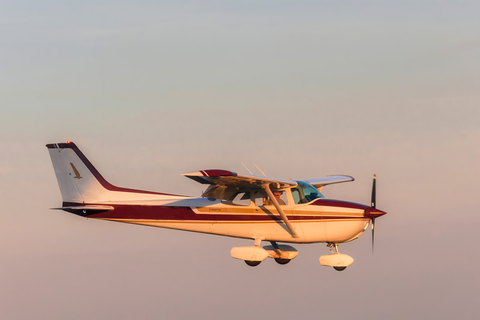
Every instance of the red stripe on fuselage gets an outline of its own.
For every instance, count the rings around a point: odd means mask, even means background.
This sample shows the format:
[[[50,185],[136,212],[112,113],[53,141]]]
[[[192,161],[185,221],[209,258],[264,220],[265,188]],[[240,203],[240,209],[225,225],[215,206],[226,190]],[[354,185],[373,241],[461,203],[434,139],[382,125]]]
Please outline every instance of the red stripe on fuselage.
[[[337,200],[323,199],[319,199],[309,204],[311,205],[335,207],[349,208],[356,209],[360,209],[364,210],[364,217],[369,218],[376,218],[386,214],[386,212],[372,207],[356,203],[344,201]]]
[[[369,206],[364,205],[356,203],[338,200],[324,199],[318,199],[308,205],[335,207],[347,208],[356,209],[360,209],[364,210],[370,208]]]
[[[238,214],[207,213],[197,214],[189,207],[159,206],[133,205],[123,205],[107,204],[113,206],[114,210],[106,212],[95,213],[83,215],[92,218],[125,219],[144,220],[160,220],[183,221],[199,221],[232,222],[236,221],[240,222],[245,221],[282,221],[281,217],[276,213],[266,212],[262,215]],[[289,220],[299,222],[303,220],[321,220],[363,218],[356,216],[333,216],[311,215],[287,215]],[[64,207],[71,206],[83,206],[83,204],[67,203],[63,203]],[[102,204],[94,204],[97,205],[104,205]]]

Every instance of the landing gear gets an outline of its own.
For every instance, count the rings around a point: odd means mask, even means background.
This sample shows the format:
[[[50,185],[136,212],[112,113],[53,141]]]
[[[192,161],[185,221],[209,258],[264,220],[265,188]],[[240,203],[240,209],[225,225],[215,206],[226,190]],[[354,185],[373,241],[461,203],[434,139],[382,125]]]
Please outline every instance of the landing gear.
[[[296,249],[288,245],[279,245],[274,241],[270,241],[271,245],[262,247],[268,252],[270,258],[273,258],[278,264],[283,265],[287,264],[288,263],[298,255],[298,253]]]
[[[233,247],[230,253],[233,258],[239,259],[244,261],[249,266],[253,267],[257,266],[264,260],[268,257],[274,258],[277,263],[281,265],[284,265],[288,263],[298,255],[298,253],[296,249],[288,245],[278,245],[275,241],[271,241],[271,246],[260,247],[262,239],[258,238],[255,238],[254,246],[238,247]]]
[[[319,260],[320,264],[324,266],[328,266],[333,267],[337,271],[342,271],[352,264],[354,260],[350,256],[340,253],[338,249],[338,243],[331,242],[326,245],[329,247],[332,254],[321,256]]]
[[[258,266],[261,262],[262,261],[256,261],[244,260],[246,264],[252,267]]]
[[[327,246],[330,247],[330,252],[332,252],[334,254],[339,254],[338,243],[328,243]],[[333,268],[337,271],[342,271],[346,269],[348,267],[344,266],[334,266]],[[333,248],[335,248],[335,251],[333,251]]]
[[[283,265],[284,265],[290,262],[292,260],[290,259],[274,258],[274,259],[278,264]]]
[[[334,243],[330,242],[331,243],[327,243],[327,247],[331,248],[330,249],[330,252],[334,254],[339,254],[338,243]],[[335,248],[335,251],[332,250]]]

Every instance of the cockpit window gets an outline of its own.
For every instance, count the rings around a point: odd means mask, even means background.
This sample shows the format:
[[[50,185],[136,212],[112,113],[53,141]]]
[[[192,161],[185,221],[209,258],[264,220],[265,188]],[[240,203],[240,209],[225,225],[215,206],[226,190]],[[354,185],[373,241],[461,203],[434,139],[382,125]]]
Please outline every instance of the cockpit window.
[[[292,195],[294,199],[295,203],[299,204],[302,203],[307,203],[312,201],[318,198],[324,198],[323,194],[321,193],[314,187],[310,184],[304,181],[295,181],[299,184],[296,188],[292,188]]]
[[[272,193],[276,199],[279,205],[286,205],[288,202],[287,197],[284,191],[282,190],[273,190]],[[270,199],[268,195],[265,194],[263,200],[263,205],[274,205],[272,200]]]
[[[240,192],[233,194],[229,199],[223,200],[222,199],[222,203],[231,205],[248,206],[249,206],[251,202],[250,197],[250,192]]]

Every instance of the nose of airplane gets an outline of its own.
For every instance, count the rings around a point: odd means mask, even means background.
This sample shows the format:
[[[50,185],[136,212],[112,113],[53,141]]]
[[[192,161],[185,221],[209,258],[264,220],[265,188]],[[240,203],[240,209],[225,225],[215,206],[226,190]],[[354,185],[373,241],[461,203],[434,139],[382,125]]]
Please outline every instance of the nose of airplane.
[[[372,207],[365,209],[365,217],[370,218],[376,218],[384,215],[387,214],[386,212]]]

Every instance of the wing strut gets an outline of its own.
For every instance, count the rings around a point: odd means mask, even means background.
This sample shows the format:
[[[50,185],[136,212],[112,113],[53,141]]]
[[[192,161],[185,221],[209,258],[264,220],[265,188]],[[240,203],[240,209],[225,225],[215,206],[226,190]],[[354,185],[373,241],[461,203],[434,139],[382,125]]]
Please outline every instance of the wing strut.
[[[292,225],[283,211],[281,207],[278,203],[271,190],[269,184],[264,184],[262,185],[265,190],[270,198],[270,199],[277,210],[281,217],[291,234],[293,238],[297,238],[299,237]]]

